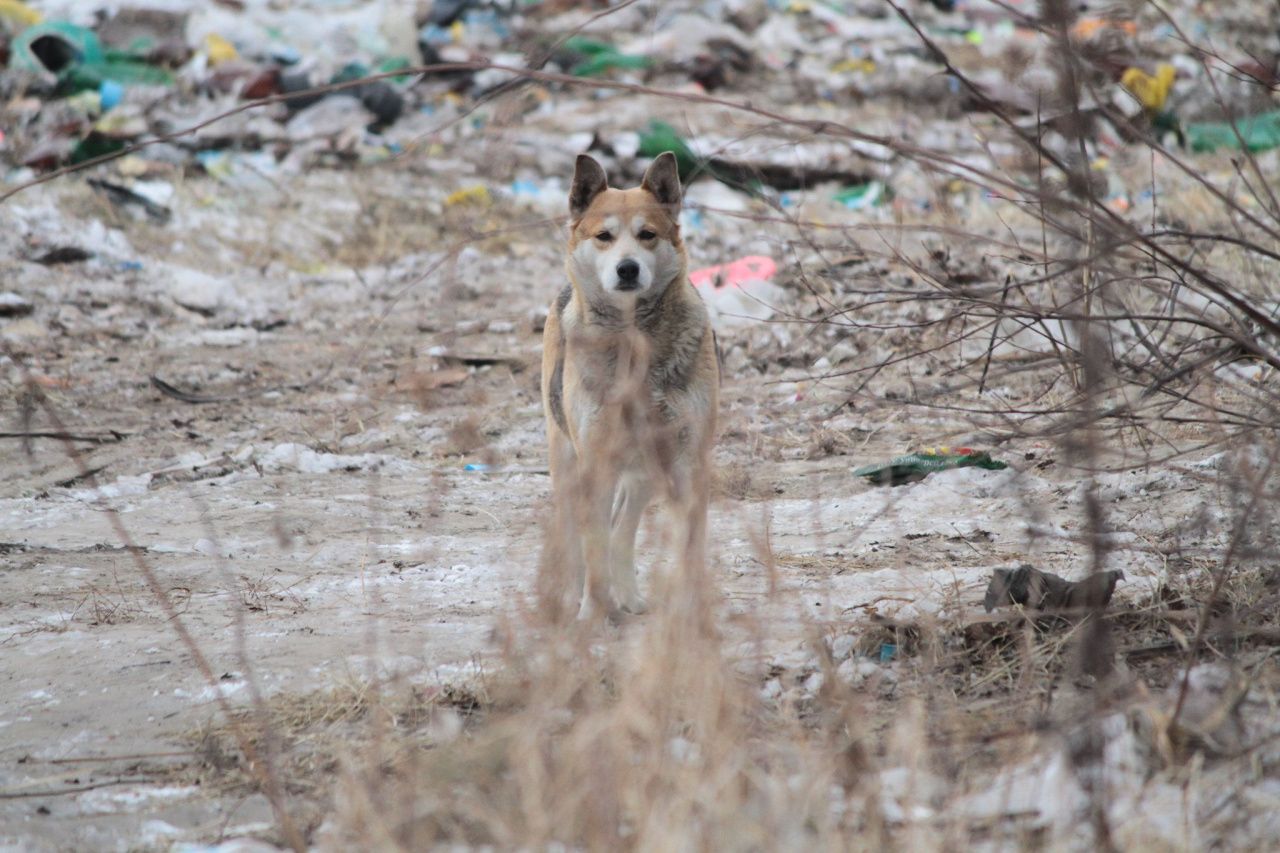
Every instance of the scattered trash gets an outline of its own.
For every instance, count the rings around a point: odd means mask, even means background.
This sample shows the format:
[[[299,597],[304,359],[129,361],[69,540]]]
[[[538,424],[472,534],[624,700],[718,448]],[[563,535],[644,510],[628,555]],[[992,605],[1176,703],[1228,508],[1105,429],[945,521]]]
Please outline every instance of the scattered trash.
[[[1259,152],[1280,147],[1280,109],[1236,121],[1233,125],[1226,122],[1189,123],[1185,128],[1186,137],[1192,150],[1198,152],[1213,152],[1219,150],[1239,150],[1242,142],[1250,152]]]
[[[995,569],[984,598],[984,607],[988,613],[1000,606],[1017,605],[1036,611],[1055,611],[1064,610],[1082,612],[1103,608],[1109,603],[1117,583],[1126,577],[1121,570],[1104,571],[1075,582],[1065,580],[1059,576],[1036,569],[1027,563],[1015,569]]]
[[[33,72],[41,72],[53,76],[64,74],[79,65],[103,63],[105,58],[100,40],[92,30],[62,21],[54,21],[34,25],[23,30],[11,46],[10,66],[15,68]]]
[[[159,223],[167,223],[171,218],[172,212],[167,206],[157,203],[128,187],[99,178],[90,178],[86,180],[90,186],[99,191],[110,201],[117,206],[136,206],[142,209],[148,217]]]
[[[14,292],[0,292],[0,317],[11,318],[24,317],[34,312],[34,303]]]
[[[677,160],[678,174],[682,183],[686,184],[691,181],[697,172],[707,167],[707,163],[693,151],[688,144],[672,126],[659,120],[651,120],[640,136],[638,154],[643,157],[654,158],[667,151],[672,152]]]
[[[1163,110],[1176,76],[1176,69],[1171,64],[1160,64],[1157,68],[1155,75],[1150,75],[1137,67],[1131,67],[1125,70],[1121,78],[1121,84],[1140,101],[1145,109],[1152,114],[1158,113]]]
[[[873,181],[865,184],[845,188],[836,193],[834,200],[853,210],[859,210],[881,205],[886,200],[891,197],[886,185],[879,181]]]
[[[653,158],[666,151],[672,151],[676,156],[680,180],[686,185],[697,178],[706,175],[742,192],[757,195],[763,186],[779,190],[792,190],[806,188],[832,181],[850,184],[863,184],[868,180],[863,173],[832,165],[831,167],[807,166],[786,162],[735,160],[719,157],[703,157],[697,154],[693,146],[670,125],[658,120],[651,120],[639,137],[638,155]]]
[[[696,287],[710,287],[716,289],[728,286],[741,287],[749,282],[759,280],[766,281],[771,280],[776,273],[777,266],[773,259],[766,256],[748,256],[729,263],[695,270],[689,274],[690,281]]]
[[[39,24],[43,17],[39,12],[20,0],[0,0],[0,20],[10,28],[15,30]]]
[[[777,263],[767,256],[748,256],[729,263],[695,270],[689,274],[690,281],[699,291],[712,316],[713,325],[722,329],[765,319],[772,316],[786,293],[771,281],[777,272]]]
[[[480,205],[488,205],[491,201],[491,197],[487,187],[482,184],[476,184],[454,191],[443,200],[446,207],[475,204]]]
[[[648,56],[629,55],[618,52],[611,44],[580,36],[574,36],[565,42],[563,49],[567,54],[580,56],[583,58],[570,68],[570,74],[581,77],[598,77],[613,69],[641,70],[651,66],[653,62]]]
[[[93,253],[81,248],[73,246],[58,246],[32,259],[37,263],[47,266],[51,266],[85,261],[93,257]]]
[[[233,44],[223,37],[215,33],[211,33],[205,36],[204,48],[209,64],[213,67],[236,60],[238,56],[238,52]]]
[[[464,465],[464,471],[473,472],[488,472],[493,470],[493,466],[485,463],[468,463]]]
[[[932,449],[896,457],[887,462],[867,465],[854,470],[854,475],[867,478],[871,483],[880,484],[900,485],[920,480],[937,471],[968,467],[975,467],[991,470],[1002,470],[1008,467],[1007,463],[993,459],[988,452],[975,450],[965,447],[951,448],[943,447],[936,451]]]

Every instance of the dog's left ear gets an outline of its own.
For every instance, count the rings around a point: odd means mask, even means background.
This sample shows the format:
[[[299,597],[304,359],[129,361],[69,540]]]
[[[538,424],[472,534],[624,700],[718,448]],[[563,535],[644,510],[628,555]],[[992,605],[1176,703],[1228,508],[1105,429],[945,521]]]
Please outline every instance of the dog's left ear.
[[[660,204],[677,210],[681,203],[681,187],[678,172],[678,165],[674,152],[667,151],[658,156],[645,172],[641,186],[656,198]]]

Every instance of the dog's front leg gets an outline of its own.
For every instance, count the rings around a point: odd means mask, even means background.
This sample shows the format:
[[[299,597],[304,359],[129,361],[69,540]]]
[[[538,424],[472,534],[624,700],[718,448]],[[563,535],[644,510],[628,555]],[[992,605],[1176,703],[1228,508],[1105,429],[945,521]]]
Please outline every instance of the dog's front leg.
[[[586,577],[582,589],[582,602],[576,616],[583,620],[594,619],[599,613],[612,618],[618,611],[617,601],[613,596],[611,572],[609,568],[609,509],[613,504],[614,483],[610,482],[605,488],[593,489],[586,494],[579,528],[582,539],[582,560],[586,567]]]
[[[646,608],[645,602],[639,591],[634,560],[635,540],[642,515],[653,495],[652,484],[646,476],[633,474],[622,478],[614,498],[610,534],[609,565],[611,583],[619,605],[623,611],[632,614],[644,613]]]
[[[579,528],[582,559],[585,570],[579,619],[592,619],[599,613],[613,618],[618,606],[613,593],[609,566],[610,538],[610,516],[617,485],[617,476],[604,465],[592,470],[581,470],[579,481],[583,487],[579,495]]]

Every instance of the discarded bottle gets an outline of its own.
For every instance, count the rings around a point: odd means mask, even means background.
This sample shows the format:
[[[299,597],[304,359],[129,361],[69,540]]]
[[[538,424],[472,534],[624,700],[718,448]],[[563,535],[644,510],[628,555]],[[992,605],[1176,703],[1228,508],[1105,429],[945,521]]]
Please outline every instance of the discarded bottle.
[[[899,485],[920,480],[937,471],[967,467],[977,467],[989,470],[1001,470],[1008,467],[1006,463],[993,459],[988,452],[975,450],[965,447],[953,448],[942,447],[935,450],[931,449],[894,458],[887,462],[871,464],[855,469],[854,474],[868,479],[871,483]]]

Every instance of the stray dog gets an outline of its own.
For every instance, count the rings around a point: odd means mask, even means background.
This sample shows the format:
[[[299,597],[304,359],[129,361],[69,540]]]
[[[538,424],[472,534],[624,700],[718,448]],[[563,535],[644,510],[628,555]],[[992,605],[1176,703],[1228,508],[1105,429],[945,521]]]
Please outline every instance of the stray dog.
[[[666,151],[649,166],[639,187],[626,190],[609,188],[603,168],[587,154],[578,156],[569,201],[571,220],[567,265],[568,283],[551,306],[544,331],[542,390],[547,427],[554,508],[552,537],[543,575],[559,573],[555,587],[571,584],[570,594],[580,598],[579,617],[642,613],[646,608],[635,578],[634,543],[642,513],[655,498],[665,498],[673,512],[681,571],[697,573],[691,580],[700,584],[705,560],[706,515],[719,388],[719,360],[707,310],[691,284],[678,219],[682,195],[675,156]],[[565,592],[559,588],[545,591],[558,597]]]

